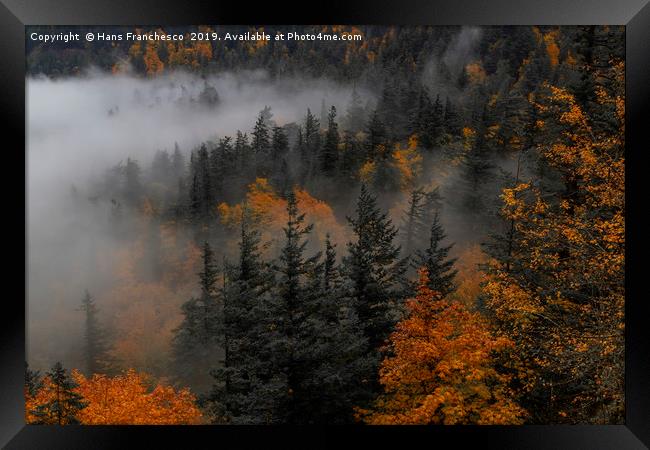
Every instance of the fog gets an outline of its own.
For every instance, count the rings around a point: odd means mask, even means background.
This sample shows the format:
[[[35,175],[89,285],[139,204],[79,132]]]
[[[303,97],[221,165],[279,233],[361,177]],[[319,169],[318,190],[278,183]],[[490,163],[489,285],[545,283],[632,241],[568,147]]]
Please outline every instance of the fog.
[[[103,178],[106,170],[129,157],[138,160],[143,170],[147,171],[157,150],[173,150],[176,143],[186,155],[200,143],[228,135],[233,136],[237,130],[250,133],[258,113],[266,106],[272,107],[273,121],[279,126],[303,120],[308,108],[318,117],[323,103],[337,107],[339,124],[351,99],[353,85],[342,85],[326,79],[271,78],[263,70],[203,76],[179,70],[149,79],[125,74],[112,75],[91,70],[81,76],[55,79],[36,77],[27,79],[28,330],[28,362],[36,368],[45,369],[59,359],[69,367],[78,367],[83,323],[81,312],[75,312],[86,288],[99,299],[121,282],[115,273],[120,252],[130,251],[130,243],[111,230],[109,198],[98,204],[86,200],[92,195],[91,184]],[[468,100],[455,82],[465,65],[474,60],[481,31],[476,28],[463,28],[452,40],[442,56],[429,59],[423,74],[425,82],[433,95],[449,96],[461,106]],[[431,158],[423,166],[422,186],[431,189],[438,186],[445,199],[442,221],[451,242],[474,243],[482,237],[483,224],[449,206],[458,202],[458,184],[462,181],[459,167]],[[157,303],[164,296],[169,317],[177,317],[187,293],[147,293]],[[400,194],[388,204],[380,200],[381,206],[389,209],[394,223],[399,225],[408,200],[407,194]],[[167,342],[172,321],[156,325],[144,322],[144,326],[167,335],[150,337],[158,342]],[[365,104],[374,104],[382,86],[375,86],[376,93],[354,86]],[[109,304],[98,302],[108,321],[110,314],[128,314],[128,308],[118,311]],[[345,215],[353,212],[352,202],[347,211],[335,211],[343,229]],[[118,293],[113,301],[128,302],[131,298]],[[502,161],[502,168],[510,168],[513,161]],[[218,97],[206,95],[213,87]],[[339,242],[339,251],[344,252],[344,242]],[[141,344],[150,338],[144,333]],[[139,369],[153,370],[150,365]]]
[[[30,363],[46,368],[56,359],[68,360],[76,351],[73,344],[81,334],[81,323],[71,327],[69,322],[86,288],[94,292],[110,287],[113,262],[110,258],[118,244],[108,230],[108,215],[106,207],[80,207],[70,198],[73,185],[82,197],[87,196],[89,183],[100,179],[108,168],[129,157],[137,159],[146,171],[156,150],[173,150],[176,142],[185,154],[205,140],[234,134],[238,129],[249,133],[259,112],[267,105],[272,107],[273,119],[278,125],[301,121],[309,108],[318,116],[323,101],[344,112],[353,88],[320,79],[293,79],[271,80],[261,71],[203,77],[185,72],[177,72],[152,79],[137,78],[129,75],[108,75],[91,71],[80,77],[53,80],[45,77],[27,79],[27,198],[28,220],[28,339]],[[216,105],[200,100],[206,85],[216,89],[219,99]],[[369,93],[362,93],[367,100]]]

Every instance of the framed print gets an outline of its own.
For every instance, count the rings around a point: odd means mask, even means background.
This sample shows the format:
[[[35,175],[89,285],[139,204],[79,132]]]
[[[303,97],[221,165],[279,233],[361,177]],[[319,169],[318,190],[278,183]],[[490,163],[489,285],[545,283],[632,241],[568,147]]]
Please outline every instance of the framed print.
[[[643,332],[646,307],[641,293],[642,153],[650,74],[647,52],[650,7],[643,1],[526,2],[355,2],[342,6],[320,2],[304,12],[269,3],[264,6],[161,2],[2,1],[0,36],[5,131],[24,152],[6,138],[6,222],[24,231],[24,266],[6,261],[19,294],[6,296],[2,345],[2,444],[9,448],[111,448],[129,446],[141,438],[179,447],[219,442],[240,446],[257,437],[281,441],[401,445],[412,436],[499,448],[646,448],[649,444],[648,334]],[[7,241],[20,246],[19,230],[7,233]]]

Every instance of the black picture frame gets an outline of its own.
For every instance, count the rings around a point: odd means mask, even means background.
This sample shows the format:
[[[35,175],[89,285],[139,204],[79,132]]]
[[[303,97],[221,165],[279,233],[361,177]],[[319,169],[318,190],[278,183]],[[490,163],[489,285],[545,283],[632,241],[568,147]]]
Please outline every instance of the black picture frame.
[[[350,1],[340,4],[331,1],[311,0],[299,7],[269,1],[259,5],[248,2],[88,0],[0,0],[0,77],[4,172],[2,177],[4,221],[13,227],[4,234],[4,249],[10,241],[15,244],[15,256],[3,251],[4,258],[12,268],[4,269],[5,293],[1,313],[0,364],[0,444],[9,449],[127,448],[143,438],[152,445],[155,441],[164,447],[193,448],[201,447],[196,440],[202,439],[206,446],[246,447],[251,439],[262,437],[269,442],[278,439],[289,445],[294,442],[302,448],[320,445],[335,446],[343,438],[369,446],[377,444],[415,445],[410,439],[418,434],[433,447],[449,441],[456,445],[472,444],[490,448],[545,449],[575,448],[594,449],[640,449],[650,447],[650,336],[645,330],[648,310],[641,284],[642,256],[644,252],[640,202],[642,194],[642,154],[649,150],[645,119],[650,107],[650,6],[647,0],[491,0],[450,0]],[[562,25],[605,24],[626,26],[626,194],[628,205],[626,223],[627,244],[626,303],[626,417],[624,425],[593,426],[401,427],[323,427],[301,428],[277,427],[224,427],[76,426],[56,427],[25,425],[23,389],[25,351],[26,279],[19,274],[21,256],[27,269],[26,196],[15,188],[21,178],[26,189],[26,154],[20,151],[25,142],[25,25],[182,25],[203,23],[256,24],[511,25]],[[25,230],[25,247],[20,242],[21,230]],[[9,285],[17,289],[8,294]]]

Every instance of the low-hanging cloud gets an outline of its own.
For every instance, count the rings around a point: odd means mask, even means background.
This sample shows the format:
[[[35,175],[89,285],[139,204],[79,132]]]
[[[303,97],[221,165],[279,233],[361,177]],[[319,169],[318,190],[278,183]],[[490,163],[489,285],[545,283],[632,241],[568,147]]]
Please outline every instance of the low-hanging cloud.
[[[71,188],[76,185],[82,195],[86,195],[88,186],[102,177],[106,169],[129,157],[137,159],[146,171],[155,152],[162,149],[172,150],[176,142],[185,153],[206,140],[234,134],[238,130],[250,132],[258,113],[267,105],[272,108],[273,119],[279,126],[292,122],[301,122],[309,107],[318,117],[323,103],[336,106],[342,115],[351,97],[352,86],[343,86],[327,79],[272,78],[262,71],[228,73],[206,76],[179,71],[152,78],[142,78],[127,74],[114,75],[90,72],[80,77],[56,79],[33,77],[27,78],[27,128],[28,289],[29,335],[39,353],[55,358],[66,358],[58,350],[46,343],[72,340],[72,335],[54,338],[53,333],[67,333],[66,325],[42,327],[53,320],[52,311],[75,311],[85,288],[96,289],[109,285],[111,281],[97,264],[98,257],[114,244],[107,225],[107,208],[87,206],[80,208],[71,201]],[[207,86],[214,88],[219,96],[216,104],[201,100]],[[110,261],[103,261],[102,266],[110,267]],[[361,93],[370,100],[370,93]]]

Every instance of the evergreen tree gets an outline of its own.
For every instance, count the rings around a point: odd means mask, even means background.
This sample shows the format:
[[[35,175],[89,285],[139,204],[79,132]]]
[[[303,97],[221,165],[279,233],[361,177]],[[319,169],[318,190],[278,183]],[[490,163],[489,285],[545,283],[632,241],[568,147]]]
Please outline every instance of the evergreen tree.
[[[383,344],[399,316],[400,302],[403,292],[403,277],[406,267],[406,260],[399,259],[400,248],[392,244],[398,232],[386,214],[381,212],[376,203],[376,199],[369,191],[366,186],[362,185],[356,208],[356,217],[352,218],[348,217],[348,222],[352,227],[356,240],[348,243],[348,255],[343,259],[346,277],[350,280],[350,293],[367,337],[372,348],[377,348]]]
[[[173,170],[174,176],[177,178],[184,178],[185,172],[185,157],[181,152],[179,147],[177,143],[175,143],[174,150],[172,157],[172,162],[171,162]]]
[[[441,209],[441,199],[438,186],[429,192],[421,188],[411,189],[407,207],[403,214],[401,230],[405,255],[411,255],[415,249],[424,246],[430,235],[430,225],[435,215]]]
[[[290,193],[287,200],[288,223],[284,229],[285,243],[279,259],[278,272],[278,293],[286,309],[285,331],[288,347],[285,361],[280,365],[286,367],[288,395],[284,408],[287,423],[343,423],[352,421],[352,406],[367,398],[367,392],[360,388],[363,378],[372,367],[367,352],[367,341],[364,337],[356,315],[345,297],[335,264],[336,256],[333,245],[327,238],[325,263],[320,262],[321,252],[309,257],[304,256],[308,236],[312,229],[312,225],[304,225],[304,214],[299,213],[294,193]]]
[[[444,119],[444,124],[446,132],[455,138],[459,137],[461,134],[461,119],[450,99],[447,96],[445,104]]]
[[[303,320],[299,321],[298,335],[299,339],[298,354],[302,376],[293,406],[293,423],[324,424],[353,423],[353,406],[366,404],[373,398],[372,385],[369,381],[378,363],[377,354],[369,351],[368,342],[363,333],[363,328],[354,309],[352,300],[347,294],[336,263],[336,251],[328,238],[325,245],[325,262],[311,265],[306,275],[304,302],[301,309]]]
[[[43,380],[39,370],[31,370],[27,362],[25,360],[25,394],[33,397],[42,387],[43,385]]]
[[[429,246],[424,250],[418,250],[412,266],[417,269],[422,268],[426,269],[428,288],[439,293],[443,298],[455,290],[454,279],[458,271],[453,268],[456,258],[450,259],[448,257],[449,252],[453,245],[444,246],[440,245],[446,236],[442,227],[439,221],[439,215],[436,213],[430,229],[430,237]]]
[[[306,375],[306,370],[304,358],[309,356],[302,346],[300,331],[300,323],[307,319],[306,308],[310,294],[314,296],[314,290],[309,288],[306,284],[306,277],[318,262],[320,253],[308,258],[303,257],[307,243],[305,237],[312,231],[313,225],[304,225],[304,215],[298,212],[297,203],[294,192],[290,191],[287,197],[287,204],[288,222],[284,229],[285,243],[279,258],[279,265],[275,268],[278,273],[278,295],[282,302],[283,312],[283,332],[286,338],[287,349],[286,360],[279,366],[286,366],[287,387],[289,395],[284,406],[289,422],[303,421],[305,411],[295,405],[302,403],[304,394],[302,383]]]
[[[345,122],[345,130],[353,134],[363,130],[365,122],[365,112],[363,107],[362,100],[356,89],[353,89],[348,107],[346,111]]]
[[[338,126],[335,120],[336,114],[336,109],[332,105],[330,111],[327,117],[328,126],[326,136],[325,143],[322,149],[321,156],[321,169],[324,174],[329,176],[332,175],[337,166],[338,158],[338,149],[339,139]]]
[[[320,127],[318,119],[317,120],[308,108],[304,124],[299,136],[298,143],[301,165],[301,184],[304,184],[312,175],[312,171],[320,152]]]
[[[125,176],[124,193],[124,197],[128,205],[132,207],[138,207],[142,199],[143,191],[143,187],[141,177],[141,170],[137,161],[127,157],[127,162],[124,171]]]
[[[269,157],[271,146],[271,138],[268,120],[265,116],[266,109],[259,114],[252,133],[252,143],[251,141],[252,150],[255,156],[258,176],[268,176],[271,168],[271,161],[269,161]]]
[[[274,276],[267,262],[262,260],[259,233],[254,228],[248,208],[244,206],[241,225],[240,257],[237,265],[227,268],[224,291],[224,367],[213,371],[214,383],[209,397],[215,421],[236,424],[267,424],[280,423],[285,419],[280,407],[286,402],[287,392],[286,376],[277,364],[286,353],[286,339],[282,339],[282,305],[270,292],[274,284]]]
[[[371,117],[367,127],[367,136],[365,145],[367,158],[374,160],[379,157],[385,158],[387,155],[387,144],[388,146],[387,132],[385,126],[376,110]]]
[[[222,333],[222,307],[216,288],[218,274],[214,259],[214,254],[209,244],[205,242],[202,251],[202,270],[198,274],[200,282],[200,296],[189,300],[182,305],[183,320],[180,326],[174,330],[173,346],[174,366],[177,375],[185,384],[200,392],[208,388],[210,383],[209,374],[210,369],[215,367],[223,352],[221,345]]]
[[[87,406],[82,397],[75,392],[76,384],[67,373],[59,361],[46,374],[47,380],[47,384],[46,388],[52,391],[48,401],[38,405],[31,412],[35,418],[34,424],[54,424],[58,425],[75,424],[80,424],[77,416],[78,412]]]
[[[111,359],[108,352],[109,349],[106,340],[106,333],[99,322],[98,313],[98,309],[90,293],[86,290],[79,310],[85,313],[84,348],[85,372],[88,377],[94,374],[105,374],[109,372],[111,364]]]

